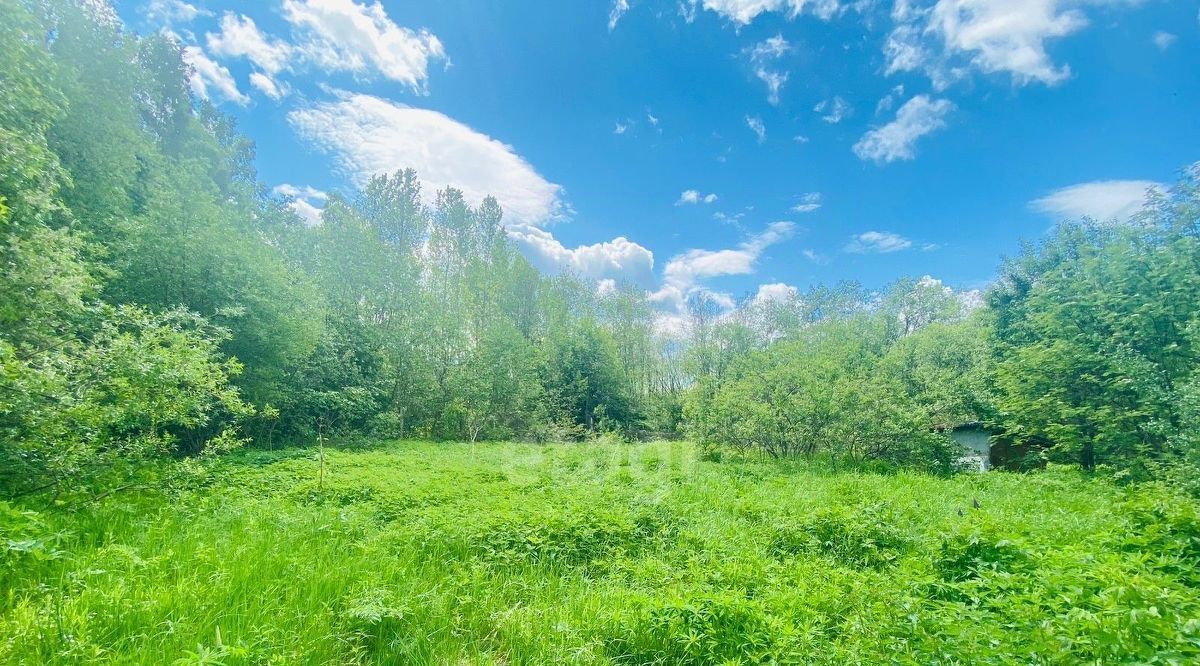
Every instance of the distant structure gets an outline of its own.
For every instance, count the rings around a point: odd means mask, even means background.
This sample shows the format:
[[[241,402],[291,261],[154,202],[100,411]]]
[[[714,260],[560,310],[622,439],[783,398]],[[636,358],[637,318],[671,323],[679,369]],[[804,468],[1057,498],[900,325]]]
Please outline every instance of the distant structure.
[[[994,433],[987,429],[983,423],[978,421],[973,421],[950,427],[946,426],[940,428],[943,432],[947,432],[952,440],[963,448],[964,452],[959,461],[964,467],[982,472],[988,471],[993,468],[993,446],[992,437]],[[1003,460],[997,462],[1003,465]]]

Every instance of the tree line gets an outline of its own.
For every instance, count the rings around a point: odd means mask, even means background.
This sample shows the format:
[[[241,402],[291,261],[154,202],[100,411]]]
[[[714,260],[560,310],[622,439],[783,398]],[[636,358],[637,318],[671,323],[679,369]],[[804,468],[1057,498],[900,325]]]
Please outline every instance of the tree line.
[[[699,293],[689,302],[686,332],[665,335],[647,293],[628,284],[607,290],[577,275],[541,275],[509,241],[497,200],[470,203],[454,188],[426,194],[412,170],[377,176],[351,196],[332,195],[318,225],[309,227],[254,173],[254,146],[217,109],[192,95],[180,45],[168,36],[131,34],[97,2],[0,0],[0,291],[0,486],[10,495],[61,491],[69,486],[136,475],[148,459],[218,453],[247,443],[267,447],[333,437],[571,440],[611,433],[624,437],[679,436],[781,456],[819,455],[949,469],[958,455],[939,428],[970,420],[987,421],[1014,441],[1036,444],[1043,458],[1117,467],[1139,475],[1176,474],[1194,457],[1200,402],[1197,362],[1200,264],[1196,168],[1129,224],[1070,222],[1004,264],[981,306],[931,280],[902,279],[878,292],[853,284],[819,287],[779,300],[748,299],[730,312]]]

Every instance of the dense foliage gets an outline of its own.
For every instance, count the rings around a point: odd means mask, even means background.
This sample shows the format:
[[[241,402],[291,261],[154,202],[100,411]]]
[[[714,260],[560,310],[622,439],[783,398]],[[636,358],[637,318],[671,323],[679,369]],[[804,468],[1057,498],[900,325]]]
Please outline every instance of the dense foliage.
[[[102,2],[0,0],[6,20],[0,30],[0,417],[3,488],[12,496],[119,480],[147,457],[223,450],[245,440],[262,446],[350,437],[563,440],[614,432],[626,437],[690,435],[706,444],[756,449],[777,457],[828,455],[858,464],[877,460],[949,471],[958,457],[945,429],[978,420],[1042,459],[1119,467],[1138,479],[1162,475],[1186,483],[1195,467],[1200,319],[1200,189],[1195,168],[1171,192],[1157,194],[1134,222],[1088,221],[1066,224],[1007,263],[984,299],[952,291],[931,278],[903,279],[876,292],[847,283],[726,307],[704,290],[691,294],[687,321],[672,327],[640,288],[540,275],[509,241],[497,201],[468,202],[455,188],[427,194],[412,170],[377,176],[358,192],[334,197],[311,228],[255,178],[253,147],[223,115],[191,94],[179,44],[168,34],[141,37],[127,32]]]
[[[1065,467],[1031,475],[845,474],[807,464],[750,459],[703,463],[687,444],[611,445],[421,444],[328,454],[324,479],[310,450],[245,451],[166,499],[120,497],[72,516],[46,515],[42,526],[0,504],[0,524],[23,544],[0,562],[0,663],[310,664],[759,664],[1186,664],[1200,660],[1199,520],[1194,503],[1157,485],[1124,487]]]
[[[497,200],[468,201],[456,188],[426,193],[413,170],[377,175],[358,191],[334,195],[311,227],[256,178],[253,147],[220,112],[193,96],[179,44],[169,35],[129,34],[102,0],[0,0],[0,520],[0,661],[7,663],[972,663],[1191,663],[1200,659],[1200,523],[1194,498],[1200,495],[1200,164],[1132,219],[1066,222],[1004,263],[987,294],[957,292],[928,276],[870,290],[852,282],[742,300],[693,289],[684,312],[667,312],[640,286],[540,274],[510,241]],[[947,432],[966,422],[982,423],[1040,474],[949,477],[963,455]],[[389,439],[438,440],[356,453],[326,448]],[[655,436],[677,442],[633,446]]]
[[[116,484],[148,457],[224,449],[248,438],[264,446],[323,437],[374,434],[462,439],[581,437],[601,429],[634,433],[675,428],[659,424],[656,396],[680,388],[663,381],[650,310],[643,296],[625,288],[602,295],[574,277],[542,277],[514,248],[503,231],[501,210],[492,198],[473,207],[453,188],[425,197],[412,170],[376,177],[356,195],[331,201],[319,226],[307,228],[287,205],[255,180],[252,145],[236,133],[230,120],[192,97],[179,46],[169,35],[133,36],[100,3],[0,1],[0,210],[0,461],[4,462],[1,483],[9,496]]]

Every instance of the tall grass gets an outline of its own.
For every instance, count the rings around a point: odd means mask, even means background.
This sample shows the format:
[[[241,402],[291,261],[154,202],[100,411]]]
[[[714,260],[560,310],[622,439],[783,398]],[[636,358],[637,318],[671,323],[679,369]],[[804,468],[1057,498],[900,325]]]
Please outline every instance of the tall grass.
[[[396,443],[365,451],[326,450],[324,480],[313,451],[247,452],[227,459],[191,488],[168,496],[117,497],[71,514],[24,515],[7,506],[0,656],[5,663],[263,664],[428,663],[517,664],[910,663],[914,664],[1187,663],[1200,659],[1200,539],[1194,504],[1159,487],[1128,489],[1062,469],[1025,476],[998,473],[942,479],[912,473],[875,474],[752,460],[705,462],[686,444],[538,446],[533,445]]]

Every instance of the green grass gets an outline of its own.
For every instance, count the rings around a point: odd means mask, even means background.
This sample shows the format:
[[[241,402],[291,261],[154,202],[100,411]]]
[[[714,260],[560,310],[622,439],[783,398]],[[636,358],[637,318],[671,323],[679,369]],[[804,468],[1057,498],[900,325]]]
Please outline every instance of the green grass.
[[[5,517],[8,547],[0,571],[0,663],[416,664],[662,664],[769,663],[862,664],[1194,663],[1200,656],[1199,532],[1195,505],[1158,488],[1125,489],[1063,469],[1024,476],[999,473],[942,479],[916,474],[865,474],[760,460],[704,462],[684,443],[643,445],[395,444],[368,451],[330,451],[321,489],[314,451],[244,452],[218,465],[204,482],[169,496],[116,496],[83,512]]]

